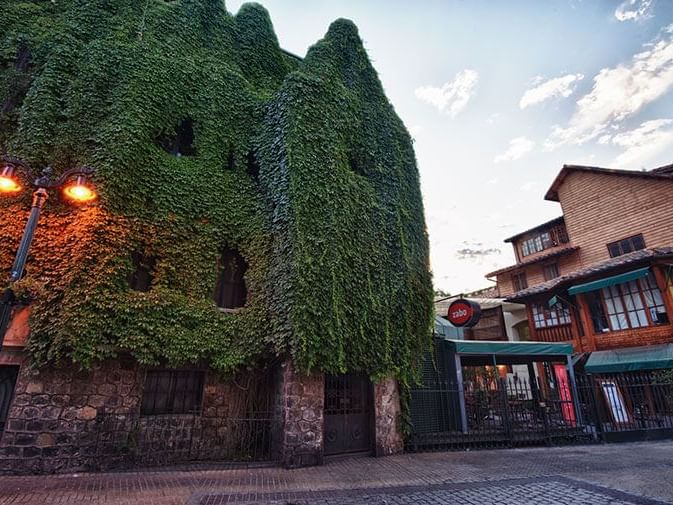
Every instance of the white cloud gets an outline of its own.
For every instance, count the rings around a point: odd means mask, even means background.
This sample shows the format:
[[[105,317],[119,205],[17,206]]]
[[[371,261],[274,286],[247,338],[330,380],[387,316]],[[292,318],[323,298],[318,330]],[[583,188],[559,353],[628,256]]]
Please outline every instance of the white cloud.
[[[620,168],[642,168],[644,164],[665,149],[673,146],[673,119],[659,119],[643,122],[638,128],[615,135],[612,139],[612,144],[620,147],[625,150],[615,159],[614,164]]]
[[[494,158],[494,162],[498,163],[506,161],[511,161],[519,159],[529,152],[532,151],[535,145],[535,142],[523,136],[510,140],[508,149],[505,152],[498,155]]]
[[[577,106],[566,128],[556,126],[545,143],[546,148],[551,149],[566,144],[582,144],[606,133],[606,130],[615,129],[620,122],[638,112],[646,105],[658,99],[673,87],[673,25],[663,30],[663,36],[651,43],[645,45],[645,50],[633,56],[630,62],[611,68],[604,68],[594,78],[594,85],[590,92],[577,101]]]
[[[610,134],[607,134],[600,136],[597,142],[601,145],[608,145],[611,139],[611,135]]]
[[[584,78],[583,74],[569,74],[542,82],[537,77],[534,81],[534,86],[524,92],[519,104],[521,109],[537,104],[552,98],[560,97],[567,98],[572,94],[578,82]]]
[[[446,110],[451,117],[454,117],[463,110],[474,93],[479,77],[477,71],[470,69],[459,71],[454,80],[446,83],[440,87],[428,86],[423,86],[416,89],[415,94],[418,99],[428,103],[436,107],[440,112]]]
[[[537,185],[537,183],[533,181],[528,181],[530,182],[527,182],[520,187],[520,190],[527,192],[528,192],[534,189]]]
[[[650,17],[650,12],[653,1],[651,0],[625,0],[615,10],[614,15],[620,22],[632,20],[637,21],[643,18]]]

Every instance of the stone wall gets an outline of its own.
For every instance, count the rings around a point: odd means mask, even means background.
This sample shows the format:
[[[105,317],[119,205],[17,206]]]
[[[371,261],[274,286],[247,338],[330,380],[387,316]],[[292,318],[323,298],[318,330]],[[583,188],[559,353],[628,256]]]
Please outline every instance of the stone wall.
[[[136,364],[117,361],[96,366],[92,371],[78,371],[72,366],[37,371],[25,363],[20,369],[14,396],[0,445],[0,471],[15,473],[50,473],[83,470],[100,467],[100,454],[102,447],[114,440],[116,433],[105,433],[100,430],[104,412],[122,419],[130,417],[137,411],[141,392],[139,386],[142,376]],[[105,462],[113,467],[127,457],[128,452],[120,451],[117,455]]]
[[[59,473],[171,464],[191,460],[218,460],[229,461],[274,460],[289,468],[323,464],[324,394],[325,381],[322,374],[305,375],[297,372],[290,361],[273,370],[251,372],[232,378],[222,378],[212,371],[206,371],[200,414],[140,415],[145,370],[131,360],[119,360],[97,365],[90,371],[78,371],[72,366],[34,370],[26,360],[21,365],[13,399],[0,447],[0,473]],[[397,381],[390,379],[374,385],[375,431],[375,453],[380,456],[401,452],[403,445],[400,429],[400,407]]]
[[[33,370],[27,363],[21,367],[0,448],[0,473],[56,473],[168,464],[189,460],[219,459],[224,460],[271,459],[272,408],[273,390],[270,386],[273,375],[256,372],[231,379],[225,379],[210,371],[206,373],[201,414],[140,416],[140,407],[145,372],[133,362],[121,360],[98,365],[90,371],[79,372],[70,367]]]
[[[323,464],[324,385],[324,378],[323,374],[303,375],[294,369],[292,362],[288,360],[282,364],[279,371],[277,399],[275,416],[279,421],[276,431],[275,450],[277,459],[284,467],[291,468]]]
[[[394,379],[386,379],[374,385],[375,430],[375,456],[382,456],[400,453],[403,451],[404,443],[401,428],[401,411],[399,389],[398,382]]]

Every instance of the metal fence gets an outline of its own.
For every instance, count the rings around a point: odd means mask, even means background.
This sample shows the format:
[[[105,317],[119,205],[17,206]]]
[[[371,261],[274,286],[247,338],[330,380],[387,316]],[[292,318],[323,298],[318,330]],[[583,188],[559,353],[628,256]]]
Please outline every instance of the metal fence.
[[[411,389],[410,398],[410,433],[406,447],[410,451],[500,447],[527,445],[553,445],[673,437],[673,379],[670,374],[622,374],[615,376],[578,376],[576,392],[547,380],[532,380],[495,378],[468,382],[461,389],[456,382],[426,377],[422,385]]]
[[[577,377],[580,406],[583,412],[586,430],[595,433],[596,437],[606,441],[633,440],[672,437],[673,433],[673,371],[668,372],[630,373],[611,375],[587,375]]]
[[[495,379],[466,383],[461,389],[456,382],[441,380],[426,382],[422,387],[412,388],[410,402],[411,433],[407,445],[411,451],[424,450],[460,449],[467,447],[495,447],[559,443],[590,438],[579,422],[572,397],[557,389],[543,387],[539,384],[522,379]]]

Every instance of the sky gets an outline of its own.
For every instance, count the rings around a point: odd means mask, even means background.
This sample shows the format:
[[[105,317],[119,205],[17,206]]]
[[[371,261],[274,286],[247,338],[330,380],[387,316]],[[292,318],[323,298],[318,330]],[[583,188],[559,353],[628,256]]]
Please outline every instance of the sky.
[[[393,0],[259,0],[269,11],[282,48],[301,56],[323,36],[332,20],[345,17],[354,21],[391,102],[412,135],[421,180],[435,288],[457,294],[494,285],[484,274],[515,262],[512,247],[503,239],[563,214],[558,203],[544,200],[544,195],[564,163],[638,170],[673,164],[673,0],[418,0],[414,2]],[[236,13],[243,1],[226,0],[228,11]]]

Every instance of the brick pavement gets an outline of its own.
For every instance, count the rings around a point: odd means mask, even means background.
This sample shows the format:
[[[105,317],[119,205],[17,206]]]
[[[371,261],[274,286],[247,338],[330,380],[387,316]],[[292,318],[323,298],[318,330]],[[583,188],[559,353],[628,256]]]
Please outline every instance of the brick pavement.
[[[660,442],[565,447],[415,454],[408,454],[383,458],[358,458],[334,460],[323,466],[293,470],[270,467],[251,468],[212,464],[118,473],[18,477],[14,476],[0,477],[0,504],[52,505],[62,503],[120,505],[140,504],[147,505],[214,505],[226,503],[321,505],[380,505],[470,503],[507,505],[517,503],[613,504],[652,505],[656,503],[673,503],[673,441]]]
[[[425,505],[546,505],[551,503],[569,505],[661,505],[665,502],[562,477],[535,477],[520,479],[509,479],[494,481],[407,487],[382,488],[375,490],[364,490],[342,491],[338,493],[327,491],[308,493],[293,493],[280,500],[273,497],[261,497],[253,501],[240,502],[236,505]],[[236,503],[240,495],[221,493],[202,493],[196,492],[190,499],[186,505],[224,505],[230,503]]]

